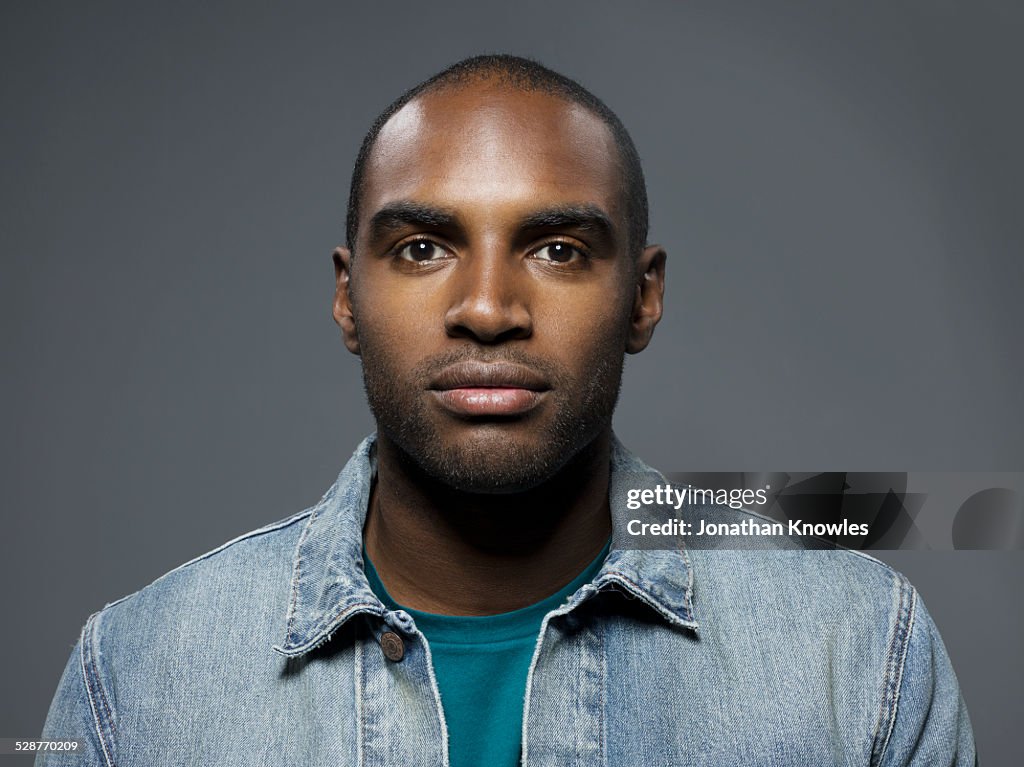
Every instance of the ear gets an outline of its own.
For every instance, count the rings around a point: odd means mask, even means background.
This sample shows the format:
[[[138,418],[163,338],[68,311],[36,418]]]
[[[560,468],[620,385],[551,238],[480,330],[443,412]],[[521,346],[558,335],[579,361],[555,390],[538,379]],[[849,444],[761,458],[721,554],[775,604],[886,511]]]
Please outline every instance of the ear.
[[[356,355],[360,355],[360,347],[352,307],[350,291],[351,264],[352,260],[351,253],[347,248],[339,246],[333,252],[333,259],[336,281],[336,286],[332,313],[335,321],[341,329],[344,344],[349,351]]]
[[[666,254],[665,250],[659,245],[651,245],[646,247],[635,265],[636,284],[634,290],[633,303],[626,349],[626,353],[635,354],[646,348],[662,315],[664,287]]]

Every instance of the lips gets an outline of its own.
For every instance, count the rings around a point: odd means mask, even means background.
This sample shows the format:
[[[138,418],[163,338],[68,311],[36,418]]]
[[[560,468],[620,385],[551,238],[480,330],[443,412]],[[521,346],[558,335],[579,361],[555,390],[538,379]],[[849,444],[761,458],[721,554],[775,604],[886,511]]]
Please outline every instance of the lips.
[[[523,415],[536,407],[543,399],[550,386],[546,379],[525,366],[508,363],[461,362],[445,368],[432,380],[428,386],[442,407],[457,415],[470,417],[507,416]]]

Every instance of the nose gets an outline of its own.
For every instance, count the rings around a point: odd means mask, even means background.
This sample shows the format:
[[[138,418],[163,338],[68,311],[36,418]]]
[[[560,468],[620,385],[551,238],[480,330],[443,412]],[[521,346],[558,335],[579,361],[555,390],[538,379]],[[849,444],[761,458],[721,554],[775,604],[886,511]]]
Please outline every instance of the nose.
[[[528,280],[507,253],[484,252],[471,255],[460,263],[450,285],[453,292],[451,303],[445,317],[445,327],[449,336],[469,338],[480,343],[491,344],[526,338],[532,334],[532,321],[529,309]]]

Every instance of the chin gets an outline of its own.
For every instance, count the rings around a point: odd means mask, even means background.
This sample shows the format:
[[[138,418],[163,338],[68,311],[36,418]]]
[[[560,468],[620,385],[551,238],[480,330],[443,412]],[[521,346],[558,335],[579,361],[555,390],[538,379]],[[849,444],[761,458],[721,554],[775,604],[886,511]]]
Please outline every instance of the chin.
[[[461,492],[485,494],[502,494],[526,491],[543,484],[558,473],[574,454],[552,439],[539,438],[519,440],[506,429],[496,428],[473,434],[453,438],[449,441],[439,439],[418,445],[401,445],[409,458],[430,478]]]

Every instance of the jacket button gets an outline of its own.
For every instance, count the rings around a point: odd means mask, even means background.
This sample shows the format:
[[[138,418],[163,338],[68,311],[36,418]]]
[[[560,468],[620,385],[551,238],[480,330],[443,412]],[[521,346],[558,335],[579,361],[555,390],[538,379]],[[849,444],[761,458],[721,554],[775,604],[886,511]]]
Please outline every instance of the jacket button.
[[[383,633],[380,640],[381,647],[384,655],[387,659],[394,662],[398,662],[402,660],[404,656],[404,643],[397,633],[389,631]]]

